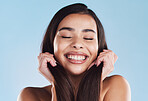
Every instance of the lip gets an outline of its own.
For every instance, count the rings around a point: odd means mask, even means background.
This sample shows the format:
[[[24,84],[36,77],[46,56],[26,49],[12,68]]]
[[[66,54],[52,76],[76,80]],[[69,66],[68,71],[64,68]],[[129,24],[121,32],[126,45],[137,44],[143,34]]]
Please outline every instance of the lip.
[[[78,52],[72,51],[70,52],[69,52],[65,54],[64,55],[66,59],[71,63],[74,64],[81,64],[86,62],[89,56],[86,54],[82,52]],[[86,56],[86,59],[84,60],[71,60],[67,58],[66,57],[66,55],[77,55]]]

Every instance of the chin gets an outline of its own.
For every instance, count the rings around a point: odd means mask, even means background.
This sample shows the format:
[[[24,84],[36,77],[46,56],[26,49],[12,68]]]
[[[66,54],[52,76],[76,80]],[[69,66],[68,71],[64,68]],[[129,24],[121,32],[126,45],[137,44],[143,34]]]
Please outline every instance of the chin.
[[[67,72],[71,75],[75,76],[83,74],[85,71],[79,70],[70,70]]]

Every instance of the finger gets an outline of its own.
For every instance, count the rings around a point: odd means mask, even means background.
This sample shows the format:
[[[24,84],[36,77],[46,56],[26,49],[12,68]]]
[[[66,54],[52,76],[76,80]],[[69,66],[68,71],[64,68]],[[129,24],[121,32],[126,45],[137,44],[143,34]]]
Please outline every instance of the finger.
[[[107,49],[103,49],[103,53],[104,52],[110,51]]]
[[[96,58],[99,59],[103,57],[106,57],[106,52],[105,54],[101,54]]]
[[[107,52],[103,52],[99,54],[100,58],[102,56],[104,56],[108,53]]]
[[[41,60],[41,54],[43,53],[40,53],[38,57],[38,60]]]
[[[104,58],[103,55],[102,57],[98,57],[96,63],[97,66],[99,66],[102,61],[103,63]]]
[[[56,61],[53,56],[53,54],[49,54],[47,51],[46,53],[42,53],[39,55],[39,59],[43,58],[41,57],[46,57],[51,58],[55,63]]]
[[[108,54],[109,57],[112,57],[114,64],[118,58],[118,56],[111,50],[106,50],[108,51],[104,50],[107,52],[106,55]],[[105,55],[105,54],[104,53],[104,55]]]
[[[55,67],[57,65],[56,62],[52,61],[49,61],[52,66]]]
[[[118,57],[112,50],[103,50],[107,52],[108,51],[108,54],[112,55],[112,57],[114,61],[114,64],[118,58]]]
[[[108,52],[106,51],[111,52],[113,51],[108,49],[103,49],[104,52]]]
[[[118,57],[115,53],[114,56],[114,63],[117,61]]]
[[[41,58],[43,56],[48,56],[53,57],[53,54],[46,53],[42,53],[40,54]]]
[[[48,52],[43,53],[51,56],[53,56],[53,54],[51,54]]]
[[[100,55],[107,54],[109,52],[107,51],[103,51],[105,52],[100,52],[99,56]]]
[[[46,56],[51,56],[52,57],[54,55],[47,52],[44,53],[40,53],[39,56],[39,57]]]
[[[54,59],[48,58],[47,57],[47,62],[49,62],[54,68],[57,64],[56,63],[56,61],[52,60]]]
[[[101,54],[97,57],[96,64],[98,67],[100,64],[104,59],[102,59],[106,57],[106,53],[103,53]]]
[[[55,61],[53,59],[46,56],[45,56],[41,58],[40,63],[41,63],[45,66],[46,65],[47,67],[47,62],[48,62],[54,67],[57,65]]]

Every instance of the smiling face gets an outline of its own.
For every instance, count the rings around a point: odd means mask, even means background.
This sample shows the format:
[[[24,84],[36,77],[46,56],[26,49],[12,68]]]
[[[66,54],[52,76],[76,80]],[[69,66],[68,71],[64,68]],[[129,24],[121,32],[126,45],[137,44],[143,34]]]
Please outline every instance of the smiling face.
[[[64,67],[67,72],[73,75],[78,75],[84,73],[92,62],[96,59],[98,50],[98,43],[97,32],[97,28],[95,20],[90,16],[85,14],[71,14],[67,16],[60,22],[60,23],[57,29],[57,31],[54,40],[54,45],[53,43],[54,49],[54,54],[58,62]]]

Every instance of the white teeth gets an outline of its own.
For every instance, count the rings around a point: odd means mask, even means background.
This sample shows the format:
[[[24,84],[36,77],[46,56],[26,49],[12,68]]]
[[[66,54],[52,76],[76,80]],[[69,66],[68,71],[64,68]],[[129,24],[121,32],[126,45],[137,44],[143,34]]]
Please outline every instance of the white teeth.
[[[69,59],[80,60],[85,60],[86,59],[85,56],[75,55],[67,55],[68,60]]]

